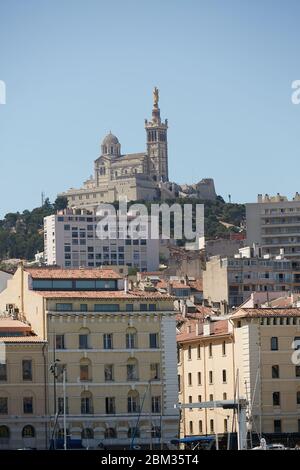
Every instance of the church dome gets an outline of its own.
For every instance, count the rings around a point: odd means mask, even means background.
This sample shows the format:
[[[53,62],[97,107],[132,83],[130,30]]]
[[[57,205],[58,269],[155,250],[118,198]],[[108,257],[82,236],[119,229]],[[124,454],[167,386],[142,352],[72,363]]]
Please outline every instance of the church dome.
[[[119,144],[119,141],[117,137],[110,132],[103,140],[102,145],[110,145]]]
[[[116,157],[120,156],[121,151],[121,147],[118,138],[110,132],[103,140],[101,146],[102,155],[113,156],[111,157]]]

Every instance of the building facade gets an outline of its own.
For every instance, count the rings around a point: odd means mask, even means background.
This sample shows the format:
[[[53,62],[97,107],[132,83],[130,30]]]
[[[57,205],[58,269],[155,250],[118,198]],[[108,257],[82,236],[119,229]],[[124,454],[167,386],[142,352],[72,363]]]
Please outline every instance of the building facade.
[[[201,323],[194,320],[185,322],[177,336],[178,348],[178,369],[180,389],[179,394],[179,401],[185,404],[217,400],[235,400],[239,397],[247,400],[247,429],[254,439],[264,434],[268,439],[289,437],[295,443],[299,441],[300,425],[299,413],[300,407],[300,362],[297,350],[299,346],[300,308],[241,308],[227,320],[212,320]],[[218,434],[222,435],[237,431],[236,417],[231,410],[213,408],[207,409],[182,409],[180,425],[181,437]],[[248,446],[252,443],[248,434]]]
[[[48,440],[48,414],[47,391],[48,372],[47,367],[47,342],[33,333],[31,327],[26,323],[14,319],[9,315],[1,315],[0,320],[0,449],[21,449],[26,448],[43,449],[47,448]]]
[[[106,136],[101,145],[101,155],[95,160],[93,177],[85,182],[83,187],[79,189],[70,189],[59,196],[67,196],[69,207],[86,208],[96,208],[100,203],[113,202],[125,197],[129,200],[148,200],[175,197],[175,186],[169,182],[168,169],[168,143],[167,139],[168,121],[161,121],[158,89],[155,88],[153,94],[153,108],[151,121],[145,120],[146,140],[146,152],[127,154],[121,154],[121,145],[117,137],[111,133]]]
[[[289,201],[286,197],[279,194],[272,197],[266,194],[265,196],[259,195],[257,203],[252,203],[246,204],[247,242],[248,246],[258,242],[262,249],[262,254],[278,255],[283,249],[285,257],[296,259],[300,259],[300,197],[297,192],[293,199]]]
[[[70,268],[86,267],[93,268],[108,265],[117,265],[120,267],[134,268],[140,271],[152,271],[159,269],[159,240],[151,238],[149,234],[147,237],[130,238],[118,237],[116,230],[105,239],[100,237],[97,232],[97,224],[104,218],[85,211],[65,210],[62,214],[47,216],[44,220],[44,260],[47,265],[56,265],[61,267]],[[134,217],[129,217],[128,223],[135,221]]]
[[[237,307],[247,300],[250,296],[252,292],[278,292],[295,290],[299,290],[299,270],[298,263],[287,259],[278,257],[279,259],[269,257],[265,258],[255,256],[250,252],[245,256],[241,253],[233,257],[227,257],[223,258],[219,256],[211,257],[206,263],[206,269],[203,273],[203,294],[205,299],[226,311],[228,308]]]
[[[132,445],[150,447],[167,445],[178,433],[178,412],[173,408],[178,399],[176,364],[176,334],[175,315],[172,297],[154,292],[129,291],[120,275],[109,269],[81,269],[67,270],[51,268],[25,269],[20,266],[13,279],[9,282],[8,287],[0,296],[0,306],[3,310],[8,302],[18,309],[19,315],[24,314],[40,336],[49,342],[48,365],[54,367],[55,375],[49,372],[48,382],[49,418],[49,435],[58,446],[63,433],[63,393],[62,370],[66,371],[67,430],[69,445],[79,443],[84,447],[96,447],[100,444],[108,448],[128,448]],[[54,418],[59,411],[58,420]]]

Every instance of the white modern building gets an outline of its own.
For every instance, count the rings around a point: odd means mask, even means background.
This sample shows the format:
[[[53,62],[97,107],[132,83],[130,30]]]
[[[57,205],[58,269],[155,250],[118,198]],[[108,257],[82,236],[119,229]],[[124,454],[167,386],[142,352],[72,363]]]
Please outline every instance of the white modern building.
[[[117,230],[109,233],[109,238],[99,238],[99,225],[105,216],[100,216],[90,213],[85,210],[75,210],[67,209],[59,214],[45,217],[44,222],[44,260],[47,265],[54,265],[66,268],[76,268],[83,267],[94,268],[109,265],[113,265],[124,266],[128,268],[136,268],[140,271],[156,271],[159,267],[159,239],[151,239],[149,233],[146,238],[143,231],[140,237],[134,238],[125,238],[120,236],[120,225],[116,226]],[[128,224],[133,223],[135,216],[128,216]]]
[[[246,204],[247,238],[247,244],[252,246],[254,242],[258,244],[262,247],[262,255],[268,254],[273,255],[277,255],[284,252],[285,257],[296,258],[300,258],[300,196],[297,192],[293,199],[289,201],[285,196],[278,194],[275,196],[263,195],[258,195],[257,203],[252,203]]]

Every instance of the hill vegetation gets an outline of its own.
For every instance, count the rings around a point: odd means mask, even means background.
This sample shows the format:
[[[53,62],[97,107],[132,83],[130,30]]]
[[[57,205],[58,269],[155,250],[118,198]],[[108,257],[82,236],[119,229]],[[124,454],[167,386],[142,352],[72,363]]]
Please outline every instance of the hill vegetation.
[[[43,221],[44,217],[54,214],[58,210],[62,209],[66,207],[66,199],[59,197],[53,204],[47,199],[42,207],[35,208],[31,211],[27,210],[20,212],[6,214],[4,219],[0,220],[0,260],[15,258],[30,260],[34,259],[34,256],[37,251],[43,251]],[[207,239],[218,238],[228,238],[231,232],[236,232],[240,231],[245,218],[245,206],[241,204],[232,204],[226,203],[219,195],[216,201],[207,201],[192,199],[178,199],[166,202],[170,204],[177,203],[181,205],[188,203],[194,204],[205,203],[205,235]],[[225,222],[233,227],[226,227],[219,222]],[[145,204],[148,206],[152,203],[146,202]]]

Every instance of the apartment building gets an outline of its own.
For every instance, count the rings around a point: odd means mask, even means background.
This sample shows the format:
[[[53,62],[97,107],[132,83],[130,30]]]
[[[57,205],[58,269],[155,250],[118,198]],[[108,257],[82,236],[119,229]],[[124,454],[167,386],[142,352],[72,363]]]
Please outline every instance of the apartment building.
[[[177,337],[178,351],[179,402],[190,403],[218,400],[233,400],[239,397],[247,400],[248,431],[255,437],[264,433],[268,439],[278,436],[281,438],[289,436],[296,444],[300,430],[300,363],[298,351],[300,339],[300,308],[241,308],[227,320],[210,320],[203,323],[193,320],[184,322]],[[181,437],[216,434],[223,435],[237,430],[236,418],[231,410],[220,409],[182,409],[180,427]]]
[[[47,382],[48,371],[46,366],[47,356],[47,342],[34,334],[30,326],[26,323],[13,319],[9,316],[0,316],[0,449],[17,449],[30,448],[43,449],[47,448],[48,435]]]
[[[99,216],[84,210],[73,210],[67,209],[61,213],[45,217],[44,222],[44,256],[46,265],[55,265],[65,268],[73,268],[86,267],[91,268],[112,265],[125,266],[129,268],[135,268],[141,271],[151,271],[159,269],[159,240],[151,238],[147,231],[149,221],[145,231],[141,230],[141,235],[134,238],[121,236],[121,229],[117,219],[117,225],[108,233],[106,238],[100,238],[96,226],[103,221],[105,216]],[[133,224],[136,217],[128,214],[128,224]]]
[[[250,296],[252,292],[278,292],[299,290],[300,286],[299,268],[298,263],[281,256],[275,258],[265,257],[261,257],[251,249],[239,249],[239,253],[233,257],[224,257],[216,256],[209,259],[206,264],[206,269],[203,273],[203,296],[211,303],[221,307],[226,312],[228,308],[237,307],[247,300]]]
[[[286,258],[300,259],[300,196],[297,192],[293,199],[289,201],[286,197],[279,194],[275,196],[270,196],[266,194],[265,196],[259,195],[256,203],[250,203],[246,204],[247,242],[248,246],[257,243],[262,247],[262,254],[278,255],[282,249]]]
[[[229,329],[227,320],[202,324],[203,320],[186,320],[177,336],[178,350],[178,368],[179,402],[185,404],[233,399],[234,393],[233,334]],[[203,435],[220,434],[236,431],[236,421],[231,410],[209,408],[203,409],[197,408],[182,409],[180,423],[180,437]]]
[[[11,303],[30,322],[41,337],[49,342],[48,362],[55,374],[49,373],[49,436],[63,437],[63,368],[66,372],[67,431],[69,445],[79,443],[85,447],[97,447],[100,443],[109,448],[128,448],[132,444],[143,447],[160,447],[169,443],[178,433],[178,413],[174,406],[178,399],[176,363],[176,323],[172,297],[166,294],[129,290],[123,278],[111,269],[65,269],[51,268],[25,269],[20,266],[7,288],[0,296],[0,309]],[[55,412],[60,413],[55,427]]]

